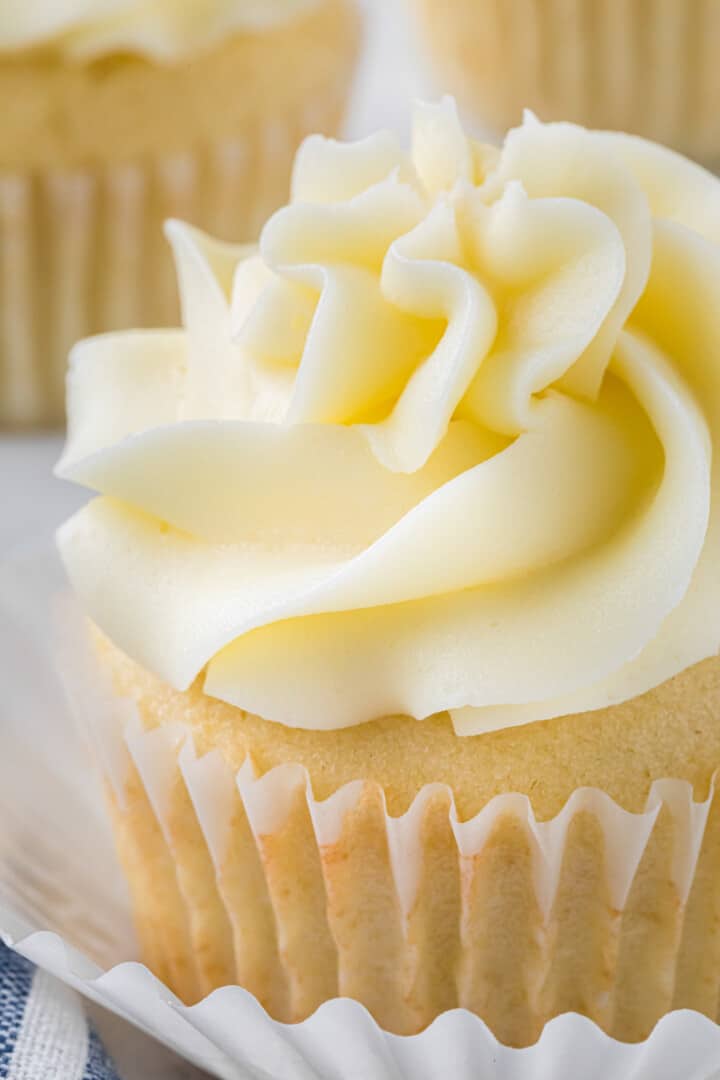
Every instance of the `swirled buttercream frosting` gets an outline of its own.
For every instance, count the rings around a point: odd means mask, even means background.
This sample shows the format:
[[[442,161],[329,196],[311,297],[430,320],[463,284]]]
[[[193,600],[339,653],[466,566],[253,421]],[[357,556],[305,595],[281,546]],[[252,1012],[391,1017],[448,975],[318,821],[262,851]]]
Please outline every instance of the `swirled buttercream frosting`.
[[[477,144],[464,135],[451,100],[418,109],[410,153],[385,133],[348,145],[313,136],[297,154],[291,202],[266,223],[257,249],[230,248],[176,221],[167,227],[178,265],[185,329],[109,335],[80,343],[71,355],[68,437],[58,473],[99,493],[58,535],[66,569],[91,618],[124,652],[180,690],[202,675],[206,694],[285,725],[331,730],[398,713],[421,719],[448,709],[460,735],[593,709],[632,698],[718,650],[720,643],[720,470],[712,458],[720,433],[720,183],[673,153],[636,138],[527,119],[498,149]]]
[[[234,32],[263,30],[287,21],[316,5],[319,0],[3,0],[0,15],[0,54],[5,51],[42,47],[72,59],[92,59],[114,52],[130,52],[168,61],[212,46]]]

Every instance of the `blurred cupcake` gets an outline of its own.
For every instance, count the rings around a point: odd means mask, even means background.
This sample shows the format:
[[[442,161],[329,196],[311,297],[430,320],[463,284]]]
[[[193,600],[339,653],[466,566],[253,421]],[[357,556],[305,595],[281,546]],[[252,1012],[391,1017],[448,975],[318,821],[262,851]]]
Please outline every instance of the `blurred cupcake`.
[[[254,237],[264,218],[285,199],[292,158],[299,142],[310,131],[334,132],[340,123],[358,43],[358,16],[352,0],[204,0],[188,4],[175,0],[9,0],[0,16],[0,291],[0,424],[18,426],[61,421],[67,351],[79,336],[123,327],[176,324],[178,318],[172,261],[160,228],[166,216],[177,214],[236,241]]]
[[[720,165],[720,130],[716,107],[720,91],[720,73],[716,59],[720,50],[720,5],[699,0],[470,0],[415,0],[423,25],[429,54],[442,87],[454,93],[478,121],[499,132],[519,122],[524,108],[531,108],[544,120],[565,119],[596,127],[628,131],[662,142],[711,166]]]
[[[720,183],[688,161],[640,139],[529,119],[498,149],[471,142],[449,101],[419,110],[411,154],[385,132],[349,146],[313,137],[297,156],[291,203],[269,219],[255,254],[230,248],[175,222],[171,228],[183,298],[185,331],[109,335],[77,346],[69,375],[69,438],[59,473],[99,494],[62,528],[58,542],[72,584],[94,624],[95,665],[113,689],[77,684],[107,777],[113,816],[148,964],[187,1001],[233,981],[249,988],[276,1017],[298,1021],[336,994],[357,999],[390,1031],[413,1034],[456,1005],[473,1010],[508,1044],[531,1044],[552,1016],[582,1012],[622,1039],[644,1039],[664,1012],[686,1005],[715,1016],[720,985],[720,804],[713,775],[720,762],[720,363]]]

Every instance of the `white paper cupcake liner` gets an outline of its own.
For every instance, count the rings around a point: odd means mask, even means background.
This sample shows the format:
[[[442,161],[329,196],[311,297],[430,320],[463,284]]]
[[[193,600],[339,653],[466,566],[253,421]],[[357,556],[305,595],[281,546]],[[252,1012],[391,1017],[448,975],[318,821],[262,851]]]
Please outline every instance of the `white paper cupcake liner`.
[[[547,1024],[538,1043],[524,1051],[502,1047],[479,1018],[462,1008],[443,1014],[421,1034],[403,1038],[383,1032],[359,1003],[340,999],[329,1001],[304,1022],[288,1026],[270,1018],[250,993],[236,986],[218,990],[193,1007],[185,1006],[141,964],[130,962],[134,956],[127,895],[113,856],[100,788],[82,740],[62,699],[59,678],[53,668],[51,630],[60,601],[67,621],[66,600],[60,600],[61,575],[55,559],[46,554],[24,558],[0,574],[0,663],[4,688],[0,764],[0,935],[29,958],[219,1077],[253,1077],[283,1080],[440,1080],[451,1076],[460,1080],[600,1080],[710,1080],[720,1073],[720,1028],[702,1015],[682,1010],[665,1016],[645,1042],[629,1046],[609,1038],[587,1019],[567,1014]],[[128,738],[112,740],[113,722],[101,738],[111,782],[121,783],[129,753],[140,768],[161,822],[168,775],[180,765],[213,859],[221,859],[226,827],[223,800],[240,791],[258,837],[282,818],[283,804],[294,785],[307,783],[300,769],[278,769],[258,780],[243,768],[235,781],[215,754],[197,758],[182,729],[146,734],[135,725],[130,709]],[[590,807],[601,821],[609,845],[613,901],[621,903],[662,801],[685,836],[672,872],[679,894],[688,895],[710,800],[696,804],[685,784],[666,780],[654,786],[645,814],[629,815],[597,791],[576,792],[569,808],[552,821],[539,824],[517,796],[502,797],[525,815],[533,841],[535,881],[546,909],[557,882],[559,854],[573,807]],[[404,817],[388,820],[393,870],[404,911],[411,902],[416,880],[415,805]],[[321,804],[308,795],[317,836],[331,840],[357,794],[351,785]],[[452,822],[463,854],[481,846],[495,806],[466,823]],[[68,654],[79,660],[65,622],[64,672],[74,679]],[[85,700],[106,693],[99,681]]]
[[[720,6],[712,0],[501,0],[414,0],[425,32],[427,48],[442,92],[452,91],[479,120],[500,132],[520,122],[523,108],[531,108],[544,120],[573,120],[586,126],[630,131],[664,143],[715,168],[720,162],[720,129],[716,120],[720,77],[717,57],[720,44]]]
[[[313,131],[332,132],[337,130],[343,103],[340,88],[321,99],[298,103],[295,109],[226,141],[161,158],[110,165],[103,168],[10,173],[0,171],[0,426],[19,427],[60,423],[64,415],[64,381],[68,351],[79,338],[107,330],[179,324],[176,276],[161,224],[167,217],[179,217],[227,240],[253,241],[269,214],[286,200],[293,157],[302,138]]]

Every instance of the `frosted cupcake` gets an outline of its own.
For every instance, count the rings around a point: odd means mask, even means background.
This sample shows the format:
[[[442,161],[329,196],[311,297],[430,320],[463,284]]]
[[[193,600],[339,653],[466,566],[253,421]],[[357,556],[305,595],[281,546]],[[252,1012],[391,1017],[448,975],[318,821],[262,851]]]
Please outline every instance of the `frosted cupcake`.
[[[114,689],[79,687],[107,775],[113,817],[148,964],[187,1001],[237,981],[282,1020],[299,1020],[336,994],[357,998],[387,1030],[411,1034],[456,1005],[477,1012],[504,1042],[526,1046],[559,1012],[581,1011],[621,1039],[643,1039],[666,1011],[687,1006],[715,1016],[720,985],[720,812],[712,780],[720,759],[720,479],[713,457],[720,431],[720,184],[689,161],[635,138],[528,120],[497,149],[467,139],[450,100],[418,110],[410,154],[386,132],[350,146],[312,137],[296,160],[291,203],[268,221],[256,252],[231,248],[176,222],[168,226],[178,262],[185,330],[109,335],[76,347],[69,377],[69,440],[58,472],[99,494],[60,531],[59,545],[70,579],[89,617],[97,669]]]
[[[716,119],[720,80],[717,58],[720,47],[720,6],[700,0],[568,0],[558,3],[533,0],[416,0],[430,58],[442,88],[453,92],[480,122],[500,132],[520,121],[523,109],[530,106],[544,120],[571,120],[588,125],[632,132],[660,141],[713,167],[720,165],[720,127]]]
[[[8,0],[0,17],[0,247],[0,424],[17,426],[61,421],[67,352],[78,337],[106,329],[178,324],[173,268],[160,227],[174,213],[234,240],[253,239],[268,214],[285,200],[292,159],[301,138],[312,131],[334,132],[341,118],[358,42],[358,17],[352,0],[215,0],[186,4],[176,0]]]

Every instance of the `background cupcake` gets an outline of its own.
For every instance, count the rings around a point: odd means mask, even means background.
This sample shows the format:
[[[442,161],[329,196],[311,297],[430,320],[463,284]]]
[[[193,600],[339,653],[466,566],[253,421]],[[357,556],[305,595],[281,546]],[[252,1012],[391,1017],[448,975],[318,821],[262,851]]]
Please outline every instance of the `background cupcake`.
[[[358,17],[352,0],[216,0],[189,5],[169,0],[99,0],[27,5],[17,0],[0,17],[0,92],[4,105],[0,119],[0,423],[19,426],[61,420],[67,350],[77,338],[105,329],[176,323],[177,309],[172,264],[160,226],[173,213],[238,241],[253,237],[264,218],[285,196],[293,154],[300,139],[311,130],[335,131],[340,121],[358,44]]]
[[[700,0],[492,0],[413,0],[425,33],[426,45],[441,88],[454,93],[478,121],[499,132],[520,122],[523,108],[532,108],[543,120],[566,119],[593,126],[637,133],[666,144],[709,165],[720,165],[720,126],[717,119],[720,73],[716,59],[720,48],[720,6]]]
[[[59,533],[60,550],[71,582],[94,625],[97,661],[75,687],[107,773],[113,815],[147,961],[186,1001],[237,980],[283,1021],[301,1020],[335,995],[356,998],[389,1031],[412,1035],[456,1005],[477,1013],[508,1045],[529,1045],[553,1016],[576,1010],[623,1040],[643,1040],[664,1013],[687,1005],[714,1017],[720,983],[718,800],[720,676],[720,488],[716,449],[720,435],[720,183],[694,164],[640,139],[528,119],[497,148],[472,142],[447,101],[419,109],[410,154],[386,131],[349,145],[311,137],[297,155],[291,202],[265,224],[257,254],[233,249],[176,222],[170,226],[182,290],[185,331],[114,334],[83,343],[73,354],[69,382],[69,439],[58,473],[98,494]]]

